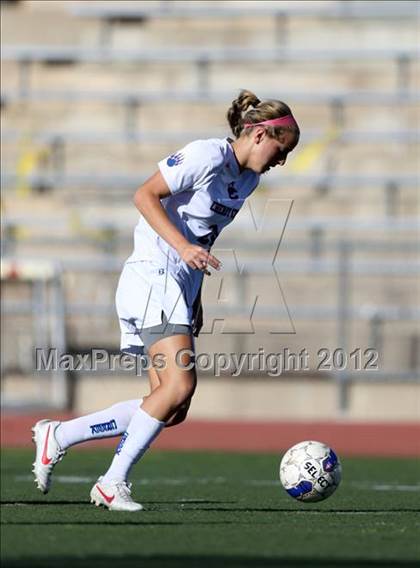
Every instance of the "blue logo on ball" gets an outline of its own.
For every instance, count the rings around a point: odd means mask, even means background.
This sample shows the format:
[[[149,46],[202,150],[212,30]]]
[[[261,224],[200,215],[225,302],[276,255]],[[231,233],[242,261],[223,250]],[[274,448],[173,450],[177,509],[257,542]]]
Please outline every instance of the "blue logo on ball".
[[[184,155],[181,153],[175,153],[177,154],[172,154],[167,160],[167,165],[170,167],[176,166],[182,163],[184,159]]]
[[[291,496],[297,499],[302,499],[302,496],[312,491],[313,487],[312,483],[309,481],[303,480],[305,481],[302,481],[294,487],[291,488],[286,490]]]
[[[330,472],[336,467],[338,463],[338,459],[337,456],[333,450],[330,450],[330,452],[328,456],[324,459],[322,463],[324,471],[329,472]]]

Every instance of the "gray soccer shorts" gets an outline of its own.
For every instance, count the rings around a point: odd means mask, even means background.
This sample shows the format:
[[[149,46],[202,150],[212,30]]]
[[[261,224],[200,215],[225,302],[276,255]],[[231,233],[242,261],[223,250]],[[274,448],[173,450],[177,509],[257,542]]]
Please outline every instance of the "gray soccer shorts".
[[[143,355],[148,352],[151,346],[158,341],[164,338],[179,334],[184,335],[192,335],[192,329],[189,325],[169,323],[164,312],[162,310],[162,322],[161,324],[139,330],[138,333],[142,342],[143,342],[144,346],[131,345],[127,348],[123,348],[122,352],[134,355]]]

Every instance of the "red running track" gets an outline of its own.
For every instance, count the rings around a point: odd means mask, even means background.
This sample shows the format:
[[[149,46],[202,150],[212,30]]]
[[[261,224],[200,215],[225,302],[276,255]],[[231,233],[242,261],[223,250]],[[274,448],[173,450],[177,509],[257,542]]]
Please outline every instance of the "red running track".
[[[308,439],[319,440],[329,445],[342,455],[392,456],[420,457],[420,422],[412,423],[367,423],[333,422],[253,422],[188,420],[181,425],[165,430],[153,446],[160,449],[183,450],[213,450],[251,452],[281,452],[300,441]],[[31,447],[31,427],[38,419],[50,417],[46,415],[27,415],[3,414],[1,422],[1,446],[6,447]],[[115,447],[117,442],[115,438],[82,443],[79,448],[106,447]],[[49,416],[57,419],[70,419],[70,415]]]

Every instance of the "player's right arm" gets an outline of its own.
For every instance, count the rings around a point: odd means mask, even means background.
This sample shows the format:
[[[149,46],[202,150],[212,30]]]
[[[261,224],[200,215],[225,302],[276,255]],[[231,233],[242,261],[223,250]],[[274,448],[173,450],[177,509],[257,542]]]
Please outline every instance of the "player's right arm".
[[[171,192],[160,171],[157,171],[154,175],[147,180],[143,185],[139,187],[134,196],[134,202],[138,210],[145,218],[151,227],[171,246],[176,250],[184,262],[194,269],[204,270],[208,275],[209,273],[205,268],[208,264],[216,269],[220,269],[220,263],[218,259],[212,255],[205,249],[197,245],[191,244],[181,233],[170,220],[164,208],[161,203],[162,199],[171,195]]]

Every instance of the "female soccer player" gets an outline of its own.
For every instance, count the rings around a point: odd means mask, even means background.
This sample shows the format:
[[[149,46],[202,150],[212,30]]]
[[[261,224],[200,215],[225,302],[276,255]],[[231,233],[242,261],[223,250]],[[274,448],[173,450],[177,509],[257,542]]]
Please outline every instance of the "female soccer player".
[[[131,468],[142,456],[164,427],[178,424],[185,419],[197,380],[192,358],[185,353],[194,351],[193,335],[198,336],[201,314],[200,291],[204,274],[210,274],[209,267],[220,270],[220,261],[210,253],[212,245],[222,229],[232,221],[246,199],[256,189],[261,174],[278,165],[284,165],[288,154],[299,141],[299,127],[286,103],[275,100],[260,101],[254,93],[242,90],[227,112],[227,118],[235,138],[196,140],[160,162],[158,171],[137,190],[133,201],[142,215],[135,230],[135,249],[124,265],[116,295],[116,303],[121,329],[121,350],[126,353],[147,355],[157,364],[149,370],[150,394],[142,399],[120,402],[105,410],[65,422],[42,420],[33,427],[36,456],[34,464],[35,483],[44,494],[50,489],[52,470],[70,446],[88,440],[123,434],[109,469],[97,481],[90,492],[91,502],[112,510],[133,511],[142,509],[141,505],[133,501],[127,479]],[[184,350],[180,362],[176,355]]]

